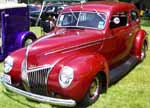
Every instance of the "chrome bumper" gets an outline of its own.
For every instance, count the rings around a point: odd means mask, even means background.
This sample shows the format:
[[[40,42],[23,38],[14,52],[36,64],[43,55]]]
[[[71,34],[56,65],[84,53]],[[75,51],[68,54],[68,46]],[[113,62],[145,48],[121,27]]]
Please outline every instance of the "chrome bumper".
[[[45,103],[48,103],[52,105],[63,106],[69,107],[73,107],[77,104],[76,103],[74,100],[68,99],[61,99],[49,97],[36,94],[31,93],[17,88],[12,86],[8,84],[2,80],[1,81],[2,83],[7,90],[8,88],[8,90],[21,95],[33,100]]]

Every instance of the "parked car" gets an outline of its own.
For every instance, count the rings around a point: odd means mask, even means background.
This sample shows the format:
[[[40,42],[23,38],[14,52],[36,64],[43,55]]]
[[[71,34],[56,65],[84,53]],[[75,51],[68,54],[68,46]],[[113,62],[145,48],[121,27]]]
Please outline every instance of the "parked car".
[[[29,16],[28,9],[26,4],[8,3],[1,3],[0,6],[0,61],[4,60],[5,57],[12,52],[16,50],[25,46],[35,40],[36,38],[35,34],[29,31]]]
[[[107,89],[110,84],[117,81],[123,76],[139,62],[145,58],[146,54],[145,52],[147,47],[148,42],[147,41],[146,32],[140,28],[140,18],[138,13],[134,5],[129,3],[103,2],[93,2],[75,5],[74,5],[64,9],[59,16],[58,19],[55,30],[43,37],[39,39],[32,44],[25,48],[18,50],[11,54],[5,59],[4,64],[4,74],[2,77],[3,80],[2,83],[7,90],[14,92],[26,97],[37,101],[42,102],[48,103],[54,105],[71,107],[78,106],[82,106],[86,107],[94,103],[98,98],[101,93],[105,93]]]
[[[31,26],[35,26],[37,19],[39,15],[41,9],[41,5],[39,6],[38,6],[34,4],[30,4],[28,5],[29,9],[29,13],[30,23]]]
[[[41,10],[42,8],[39,8],[35,5],[29,5],[30,20],[31,26],[42,26],[42,22],[47,21],[45,20],[49,20],[49,16],[57,18],[60,10],[64,9],[64,7],[69,6],[63,3],[56,3],[50,4],[52,3],[46,3],[44,6],[43,10]],[[40,16],[41,11],[42,11],[42,13]],[[33,10],[34,7],[34,12]],[[38,20],[38,24],[37,22]]]
[[[150,9],[146,9],[144,13],[144,17],[148,17],[146,18],[150,17]]]

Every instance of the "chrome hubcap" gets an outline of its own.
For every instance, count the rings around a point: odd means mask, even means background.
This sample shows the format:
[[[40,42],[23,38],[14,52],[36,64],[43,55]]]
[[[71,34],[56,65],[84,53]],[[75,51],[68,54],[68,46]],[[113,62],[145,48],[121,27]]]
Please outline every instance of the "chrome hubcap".
[[[91,85],[89,95],[91,97],[89,98],[93,100],[94,99],[98,96],[99,90],[99,78],[97,76],[92,83]]]

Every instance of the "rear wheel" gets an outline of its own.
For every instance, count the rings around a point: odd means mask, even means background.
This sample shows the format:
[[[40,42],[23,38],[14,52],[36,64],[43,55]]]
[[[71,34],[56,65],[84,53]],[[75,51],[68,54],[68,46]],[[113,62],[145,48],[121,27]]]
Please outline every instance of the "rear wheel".
[[[84,98],[80,104],[80,106],[85,107],[86,107],[94,103],[98,98],[102,90],[102,79],[100,75],[97,75],[93,80],[87,93]]]

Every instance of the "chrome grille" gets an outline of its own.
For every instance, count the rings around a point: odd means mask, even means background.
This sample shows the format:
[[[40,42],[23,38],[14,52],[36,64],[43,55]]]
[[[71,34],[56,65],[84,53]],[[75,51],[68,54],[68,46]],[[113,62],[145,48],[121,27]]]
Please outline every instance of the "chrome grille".
[[[49,72],[51,69],[51,67],[44,67],[46,68],[35,69],[28,72],[28,78],[30,90],[32,93],[35,93],[43,95],[47,95],[47,80]]]

